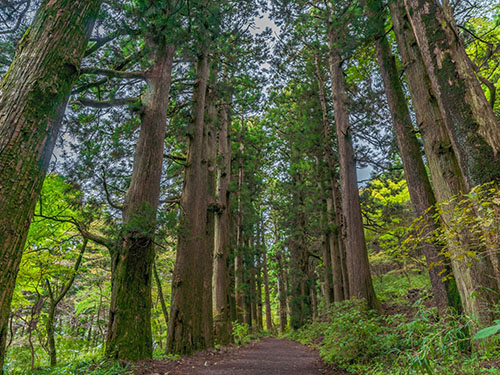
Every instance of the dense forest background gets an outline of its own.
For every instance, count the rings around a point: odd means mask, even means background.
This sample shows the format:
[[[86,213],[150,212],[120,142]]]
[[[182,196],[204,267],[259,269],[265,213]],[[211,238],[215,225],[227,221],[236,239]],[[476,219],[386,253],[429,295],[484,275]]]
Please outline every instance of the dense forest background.
[[[283,335],[319,348],[324,361],[360,374],[500,374],[499,348],[500,316],[500,121],[500,4],[494,0],[129,0],[0,0],[0,374],[128,374],[132,363],[144,359],[169,359],[204,349],[242,343],[260,335]]]

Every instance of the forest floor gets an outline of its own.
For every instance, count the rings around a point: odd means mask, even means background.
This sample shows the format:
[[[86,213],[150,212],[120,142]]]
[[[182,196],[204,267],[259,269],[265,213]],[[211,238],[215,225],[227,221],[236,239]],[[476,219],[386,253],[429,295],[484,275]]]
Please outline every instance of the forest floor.
[[[321,361],[317,352],[295,342],[272,338],[265,338],[246,347],[237,349],[224,349],[217,351],[206,351],[200,352],[190,357],[186,357],[174,362],[160,361],[146,361],[139,363],[134,375],[270,375],[340,375],[346,373],[328,366]]]

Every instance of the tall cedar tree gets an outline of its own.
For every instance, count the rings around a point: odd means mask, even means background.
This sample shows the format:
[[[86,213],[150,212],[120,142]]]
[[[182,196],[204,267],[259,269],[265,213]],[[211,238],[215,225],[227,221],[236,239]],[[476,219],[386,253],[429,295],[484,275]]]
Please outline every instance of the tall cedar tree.
[[[146,75],[147,87],[143,99],[143,111],[140,132],[134,156],[133,173],[123,209],[123,225],[122,236],[112,254],[112,292],[106,344],[107,357],[123,360],[139,360],[151,358],[153,353],[151,325],[151,293],[154,258],[154,237],[156,226],[156,217],[159,200],[165,135],[174,50],[173,46],[167,44],[164,37],[158,36],[147,41],[153,57],[153,66]]]
[[[346,90],[341,55],[338,25],[334,22],[335,16],[332,9],[328,27],[328,38],[330,53],[330,63],[331,86],[334,107],[340,170],[340,177],[342,193],[342,210],[345,217],[347,262],[349,278],[349,287],[350,297],[354,297],[366,299],[368,306],[373,309],[379,310],[380,306],[373,287],[363,226],[357,181],[356,162],[353,144],[352,131],[349,120],[348,105],[348,95]]]
[[[375,40],[376,55],[383,81],[392,119],[395,134],[402,161],[408,188],[415,212],[418,217],[425,218],[425,235],[437,229],[432,208],[437,203],[428,177],[406,99],[400,79],[400,75],[389,43],[385,35],[385,26],[386,14],[381,0],[366,0],[364,5],[369,22],[368,32]],[[446,259],[441,254],[442,247],[436,244],[425,241],[421,244],[427,261],[435,304],[441,313],[446,313],[449,305],[457,311],[461,310],[460,300],[452,270],[447,264]],[[443,275],[447,276],[443,281]]]
[[[167,343],[168,352],[180,354],[187,354],[197,350],[211,347],[213,343],[213,328],[212,305],[211,292],[213,255],[206,241],[208,200],[207,195],[208,170],[205,155],[205,110],[207,87],[209,76],[209,56],[208,45],[203,44],[199,53],[196,69],[197,79],[193,96],[193,114],[189,132],[189,146],[185,173],[184,186],[181,203],[182,209],[178,240],[175,269],[172,284],[172,300]],[[205,297],[210,294],[210,298]]]

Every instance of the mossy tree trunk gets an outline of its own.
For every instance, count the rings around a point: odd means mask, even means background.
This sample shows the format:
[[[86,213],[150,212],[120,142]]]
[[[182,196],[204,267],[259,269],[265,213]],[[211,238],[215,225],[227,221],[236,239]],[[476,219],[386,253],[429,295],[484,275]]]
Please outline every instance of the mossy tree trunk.
[[[381,73],[390,110],[396,139],[400,153],[410,196],[416,215],[425,221],[423,235],[425,236],[438,229],[433,217],[435,213],[432,209],[436,202],[435,196],[426,170],[406,99],[400,79],[400,74],[396,66],[396,62],[385,34],[385,23],[387,14],[384,10],[384,6],[381,0],[364,0],[367,16],[370,21],[369,26],[370,33],[375,40],[376,54],[379,67]],[[422,249],[427,262],[435,305],[441,313],[445,314],[450,306],[456,310],[460,310],[460,302],[457,296],[457,288],[451,267],[447,265],[447,261],[441,253],[442,247],[428,241],[422,241]]]
[[[0,218],[0,291],[0,374],[2,372],[11,302],[15,283],[30,223],[35,207],[52,154],[66,105],[73,85],[78,76],[79,69],[101,2],[97,0],[43,0],[30,27],[19,43],[15,58],[0,84],[0,210],[2,214]]]
[[[154,236],[156,228],[156,218],[159,201],[166,126],[174,49],[172,45],[165,45],[163,41],[148,40],[153,56],[153,66],[147,74],[147,86],[143,101],[143,112],[139,137],[134,156],[133,172],[124,204],[122,238],[112,255],[112,290],[106,344],[106,354],[109,358],[136,361],[152,357],[151,309],[152,305],[151,294],[154,258]]]
[[[312,313],[312,305],[310,289],[309,268],[309,253],[306,245],[305,232],[305,206],[303,192],[300,190],[303,183],[302,176],[298,173],[292,176],[292,186],[297,186],[296,190],[292,195],[294,210],[290,223],[290,227],[292,232],[288,240],[288,246],[290,254],[291,297],[290,306],[290,324],[293,329],[298,329],[302,327],[310,317]],[[298,151],[292,149],[291,152],[296,158],[292,157],[292,163],[298,164]]]
[[[494,180],[500,180],[500,165],[497,154],[500,149],[500,126],[491,106],[487,100],[460,38],[458,30],[449,7],[443,8],[437,0],[404,0],[408,16],[428,74],[429,80],[450,137],[451,142],[461,168],[465,177],[468,188]]]
[[[345,218],[347,262],[349,281],[349,289],[350,297],[365,299],[369,308],[379,310],[380,306],[373,287],[363,226],[358,188],[355,156],[347,106],[348,100],[342,68],[342,60],[338,46],[338,37],[333,27],[329,25],[330,70],[331,80],[331,85],[335,116],[342,196],[342,211]]]
[[[197,79],[193,96],[193,115],[189,130],[189,145],[187,161],[185,171],[184,186],[181,203],[182,209],[178,239],[176,261],[172,285],[172,300],[167,343],[168,352],[176,354],[188,354],[200,349],[204,349],[213,346],[213,339],[212,326],[213,322],[212,309],[212,280],[213,254],[206,242],[208,201],[207,196],[207,190],[208,172],[205,147],[205,110],[207,87],[209,76],[209,53],[207,46],[203,46],[199,55],[196,69]]]
[[[440,201],[446,201],[457,195],[468,191],[466,179],[462,172],[447,128],[423,60],[407,15],[403,0],[392,0],[390,4],[393,23],[399,50],[405,69],[408,85],[417,117],[418,123],[436,197]],[[487,290],[482,287],[494,282],[492,267],[487,258],[471,261],[452,256],[450,260],[452,266],[464,312],[477,317],[485,324],[492,319],[489,309],[490,301],[494,302],[494,296],[476,297],[482,295]],[[460,241],[463,246],[467,246],[467,234],[462,234]],[[458,297],[454,296],[455,300],[449,304],[458,304]],[[448,220],[447,215],[441,215],[444,222]]]
[[[206,215],[207,219],[206,226],[206,251],[211,257],[210,270],[205,276],[205,283],[210,279],[210,284],[205,287],[211,288],[210,293],[204,293],[204,298],[203,305],[213,309],[213,269],[215,249],[216,216],[219,209],[217,202],[217,170],[216,166],[217,162],[217,142],[219,123],[219,119],[217,106],[218,96],[218,89],[216,81],[217,74],[213,69],[210,75],[207,93],[205,111],[205,130],[204,134],[205,142],[204,150],[207,172],[207,181],[206,185],[207,191],[207,210]],[[214,337],[214,327],[205,321],[203,328],[204,330],[203,337]]]
[[[215,243],[214,266],[214,312],[215,334],[216,342],[221,345],[227,345],[231,342],[232,334],[231,298],[230,263],[230,254],[231,250],[230,237],[230,194],[229,187],[231,180],[231,143],[230,132],[231,116],[229,104],[225,102],[220,104],[219,113],[219,119],[220,127],[218,141],[217,176],[217,204],[219,208],[215,217]]]

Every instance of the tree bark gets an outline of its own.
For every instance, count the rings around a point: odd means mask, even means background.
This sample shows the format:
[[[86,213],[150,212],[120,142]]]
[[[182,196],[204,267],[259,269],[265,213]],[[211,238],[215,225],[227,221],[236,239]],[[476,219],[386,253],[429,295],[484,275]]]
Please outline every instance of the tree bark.
[[[429,80],[449,134],[460,167],[465,177],[468,189],[480,184],[500,179],[500,165],[497,154],[500,149],[500,126],[492,109],[485,96],[459,35],[458,30],[449,7],[442,8],[436,0],[404,0],[408,16],[428,74]]]
[[[342,206],[337,184],[336,173],[337,165],[335,161],[331,139],[331,128],[328,117],[328,111],[325,86],[320,64],[316,54],[314,60],[318,85],[320,103],[322,111],[323,132],[324,144],[324,158],[328,168],[328,179],[329,185],[327,189],[328,193],[326,200],[326,211],[328,227],[325,240],[327,244],[331,258],[329,262],[331,266],[333,295],[333,301],[338,302],[342,301],[348,297],[348,282],[347,269],[343,270],[345,259],[342,254],[345,253],[344,234]]]
[[[19,43],[15,58],[0,84],[0,210],[2,214],[0,220],[0,306],[0,375],[2,372],[11,302],[15,283],[30,223],[35,207],[52,154],[66,105],[73,85],[79,74],[80,63],[85,51],[101,2],[97,0],[61,0],[55,1],[43,0],[39,8],[32,24]]]
[[[286,277],[286,273],[284,268],[283,249],[279,249],[276,255],[276,259],[278,264],[278,273],[277,277],[278,285],[278,293],[280,316],[280,332],[283,333],[286,331],[287,323],[288,325],[287,318],[288,311],[287,304],[287,300]]]
[[[266,329],[269,333],[273,331],[272,316],[270,299],[269,280],[267,261],[267,249],[264,249],[263,256],[263,265],[264,287],[265,304],[266,316]]]
[[[374,291],[370,270],[363,226],[357,181],[356,164],[352,136],[352,131],[350,126],[347,105],[348,99],[342,70],[340,53],[336,46],[337,42],[337,36],[334,30],[330,27],[329,35],[331,86],[334,106],[338,148],[340,169],[340,175],[342,195],[342,211],[345,217],[347,261],[349,280],[350,297],[365,299],[369,308],[380,311],[380,305]]]
[[[170,353],[181,354],[189,354],[197,350],[208,348],[213,345],[213,334],[205,329],[213,325],[211,289],[212,280],[213,254],[205,242],[207,226],[207,187],[208,171],[204,148],[204,120],[207,85],[209,74],[208,49],[205,45],[202,49],[197,66],[197,80],[193,97],[193,118],[190,128],[189,148],[185,172],[184,186],[182,198],[182,214],[180,225],[175,268],[172,286],[172,301],[167,344],[167,348]],[[207,295],[211,296],[208,302]]]
[[[156,228],[156,219],[159,200],[167,116],[174,50],[173,46],[164,45],[162,41],[148,40],[154,50],[153,65],[147,76],[147,87],[143,102],[143,112],[139,137],[134,156],[133,172],[125,200],[123,212],[123,220],[122,239],[112,254],[112,290],[106,344],[106,355],[113,359],[136,361],[151,358],[153,353],[151,323],[151,309],[152,305],[151,294],[154,258],[154,236]]]
[[[262,291],[262,258],[261,254],[262,248],[262,243],[260,243],[261,236],[260,235],[260,227],[259,225],[258,237],[259,245],[258,243],[256,258],[257,256],[256,265],[256,306],[257,310],[256,314],[257,326],[257,331],[263,331],[263,314]]]
[[[245,292],[243,262],[243,248],[244,244],[243,237],[243,216],[242,193],[244,178],[243,158],[244,148],[244,137],[246,130],[243,117],[241,121],[239,156],[238,159],[238,180],[237,203],[237,233],[235,255],[235,291],[236,309],[237,321],[242,324],[245,320]]]
[[[221,345],[227,345],[231,342],[232,334],[231,298],[230,265],[230,206],[229,208],[230,196],[229,188],[231,177],[231,144],[230,131],[231,117],[229,105],[226,103],[222,103],[219,110],[220,126],[218,146],[217,183],[217,204],[219,208],[215,217],[215,245],[214,268],[214,312],[215,332],[216,342]]]
[[[290,253],[291,296],[290,313],[290,324],[293,329],[299,329],[304,325],[312,313],[309,273],[309,253],[307,250],[305,240],[305,228],[304,203],[303,192],[297,187],[292,195],[292,198],[294,210],[290,225],[292,232],[288,240],[288,246]],[[302,184],[302,177],[298,174],[292,176],[292,186],[301,186]],[[298,164],[298,160],[292,160],[292,164]],[[298,154],[293,149],[292,153]]]
[[[467,191],[467,183],[460,167],[447,129],[428,75],[402,0],[391,0],[390,5],[394,28],[402,61],[405,67],[407,80],[415,110],[429,168],[434,191],[439,201],[446,201]],[[469,315],[476,315],[484,324],[492,318],[488,312],[487,299],[474,297],[483,293],[481,286],[488,285],[491,281],[489,275],[491,275],[490,266],[486,260],[479,262],[471,262],[451,257],[451,262],[464,312]],[[461,235],[461,242],[467,247],[467,236]],[[443,214],[442,218],[444,222],[448,220],[447,216]],[[455,295],[456,300],[449,304],[459,304]]]
[[[381,0],[365,0],[366,13],[370,22],[370,29],[375,41],[377,60],[383,80],[397,142],[403,164],[404,171],[411,200],[417,217],[422,217],[425,223],[425,231],[424,236],[438,229],[433,217],[436,212],[431,208],[437,203],[430,183],[414,128],[396,64],[391,48],[385,34],[385,26],[386,14]],[[424,240],[421,246],[427,262],[435,305],[442,314],[447,314],[449,305],[459,312],[461,303],[457,297],[457,288],[451,267],[447,266],[446,259],[441,255],[442,247]]]

